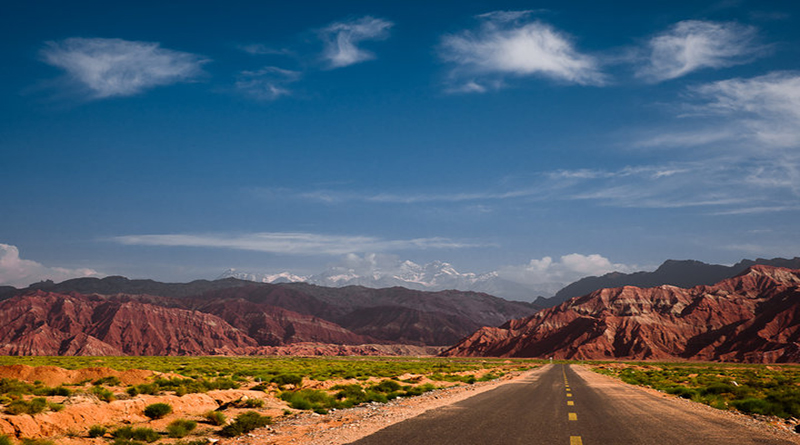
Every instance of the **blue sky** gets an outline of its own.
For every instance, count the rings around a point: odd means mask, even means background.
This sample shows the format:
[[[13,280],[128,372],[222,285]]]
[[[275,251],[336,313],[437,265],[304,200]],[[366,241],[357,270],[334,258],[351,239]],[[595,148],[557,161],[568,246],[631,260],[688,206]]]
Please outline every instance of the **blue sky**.
[[[213,277],[229,267],[252,271],[313,273],[340,262],[375,254],[387,260],[448,261],[461,271],[503,271],[510,278],[529,283],[621,270],[650,269],[669,257],[730,264],[744,258],[800,255],[800,7],[787,1],[653,2],[377,2],[138,2],[20,2],[0,7],[0,160],[3,216],[0,220],[0,284],[21,285],[44,278],[113,274],[176,281]]]

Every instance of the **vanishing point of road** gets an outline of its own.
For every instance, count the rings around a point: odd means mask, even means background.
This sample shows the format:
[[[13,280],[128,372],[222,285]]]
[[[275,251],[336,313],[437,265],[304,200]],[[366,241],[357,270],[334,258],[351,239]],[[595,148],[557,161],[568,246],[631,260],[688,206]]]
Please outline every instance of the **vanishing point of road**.
[[[668,398],[595,374],[580,366],[548,365],[525,378],[472,397],[455,404],[436,409],[386,428],[352,443],[358,445],[508,445],[513,444],[540,445],[708,445],[791,444],[800,442],[785,439],[731,418],[729,414],[709,409],[688,408],[688,402]]]

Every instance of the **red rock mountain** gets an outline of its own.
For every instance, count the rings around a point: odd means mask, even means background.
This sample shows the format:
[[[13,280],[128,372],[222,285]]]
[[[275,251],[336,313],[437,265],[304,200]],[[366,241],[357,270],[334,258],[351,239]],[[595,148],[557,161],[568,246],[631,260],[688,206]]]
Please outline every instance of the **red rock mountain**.
[[[0,354],[9,355],[187,355],[231,352],[234,347],[257,346],[257,342],[217,316],[196,311],[158,306],[126,299],[114,299],[76,294],[61,294],[38,291],[0,302]]]
[[[497,328],[485,326],[442,354],[449,356],[548,357],[574,359],[624,359],[669,360],[680,359],[752,362],[800,362],[800,271],[767,266],[754,266],[739,275],[710,286],[701,286],[685,289],[667,285],[647,289],[629,286],[599,290],[521,319],[512,320]]]
[[[400,288],[374,289],[351,287],[334,289],[305,285],[277,285],[242,282],[237,280],[201,281],[184,284],[168,284],[145,280],[127,280],[121,276],[102,279],[77,279],[58,284],[44,283],[17,292],[10,298],[0,301],[0,354],[17,355],[161,355],[298,353],[349,354],[402,353],[406,351],[440,351],[424,347],[450,345],[484,324],[497,323],[534,312],[534,308],[527,303],[511,302],[484,294],[457,291],[423,292]]]

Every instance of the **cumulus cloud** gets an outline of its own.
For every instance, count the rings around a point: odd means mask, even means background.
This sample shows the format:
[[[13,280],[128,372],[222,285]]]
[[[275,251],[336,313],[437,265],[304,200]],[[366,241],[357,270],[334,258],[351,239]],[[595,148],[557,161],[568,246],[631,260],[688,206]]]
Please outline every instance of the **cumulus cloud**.
[[[500,277],[528,285],[541,285],[551,283],[570,283],[587,276],[599,276],[611,272],[631,272],[636,270],[636,266],[614,263],[608,259],[598,254],[585,255],[576,253],[562,256],[556,260],[549,256],[538,259],[533,259],[527,264],[502,267],[498,272]]]
[[[606,77],[600,72],[597,60],[593,57],[577,51],[568,35],[541,21],[530,19],[531,11],[496,11],[476,17],[482,22],[479,28],[445,36],[440,40],[439,53],[441,60],[455,65],[450,74],[450,91],[467,92],[482,92],[503,87],[506,77],[540,76],[564,82],[585,85],[603,85]]]
[[[705,68],[721,68],[745,63],[753,58],[765,48],[757,43],[757,30],[753,27],[730,22],[726,23],[692,20],[678,22],[666,31],[654,37],[649,41],[647,63],[636,72],[638,76],[653,82],[659,82],[680,77],[697,70]]]
[[[325,43],[323,57],[328,63],[330,68],[340,68],[376,58],[374,54],[358,46],[362,42],[367,41],[382,40],[388,37],[389,30],[394,24],[389,21],[369,16],[348,21],[332,23],[320,31],[320,35]]]
[[[269,101],[277,99],[282,96],[292,95],[288,85],[299,80],[302,76],[300,72],[282,69],[277,67],[265,67],[256,71],[242,71],[237,77],[235,88],[240,92],[252,98],[259,100]]]
[[[351,253],[374,252],[415,249],[458,248],[477,247],[482,245],[437,237],[400,240],[393,240],[367,236],[351,236],[288,232],[263,232],[234,235],[218,234],[178,234],[132,235],[113,237],[114,241],[127,245],[142,245],[159,246],[221,248],[296,255],[343,255]]]
[[[70,269],[58,267],[48,267],[34,261],[21,259],[19,255],[19,251],[16,246],[0,243],[0,285],[12,286],[21,288],[37,282],[49,279],[58,282],[73,278],[84,277],[95,277],[102,275],[96,271],[91,269]]]
[[[97,99],[135,95],[154,87],[188,81],[202,74],[201,66],[208,61],[199,55],[162,48],[159,43],[97,38],[70,38],[56,42],[48,42],[40,54],[45,62],[66,71],[68,77],[87,91],[90,98]]]

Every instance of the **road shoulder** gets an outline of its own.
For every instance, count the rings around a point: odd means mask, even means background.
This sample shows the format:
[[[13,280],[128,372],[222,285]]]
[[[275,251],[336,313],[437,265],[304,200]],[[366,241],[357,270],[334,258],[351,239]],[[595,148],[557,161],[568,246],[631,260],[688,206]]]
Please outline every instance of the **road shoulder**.
[[[453,404],[504,385],[534,378],[548,369],[553,365],[546,365],[530,371],[513,373],[495,381],[485,382],[433,391],[416,397],[399,399],[383,404],[374,403],[343,410],[335,410],[326,415],[306,413],[278,422],[270,427],[255,431],[246,437],[220,442],[220,444],[265,444],[284,445],[301,443],[305,445],[340,445],[353,442],[387,427],[422,414],[430,410]]]

